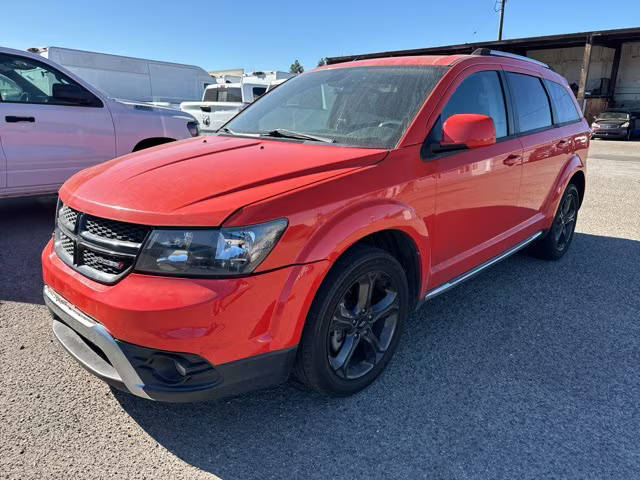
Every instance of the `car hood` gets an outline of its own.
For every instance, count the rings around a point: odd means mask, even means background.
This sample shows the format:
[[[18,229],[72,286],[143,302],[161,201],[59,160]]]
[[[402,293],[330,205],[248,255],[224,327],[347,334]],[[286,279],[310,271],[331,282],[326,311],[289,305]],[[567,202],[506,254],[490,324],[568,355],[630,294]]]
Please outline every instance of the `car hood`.
[[[612,119],[604,118],[597,118],[593,121],[596,123],[604,123],[608,124],[617,125],[619,126],[627,122],[629,122],[629,120]]]
[[[127,222],[161,226],[219,226],[233,212],[246,205],[294,189],[379,162],[385,157],[387,150],[351,148],[326,145],[236,137],[212,136],[193,138],[152,148],[124,156],[84,170],[71,177],[60,190],[60,199],[75,209],[97,216]]]

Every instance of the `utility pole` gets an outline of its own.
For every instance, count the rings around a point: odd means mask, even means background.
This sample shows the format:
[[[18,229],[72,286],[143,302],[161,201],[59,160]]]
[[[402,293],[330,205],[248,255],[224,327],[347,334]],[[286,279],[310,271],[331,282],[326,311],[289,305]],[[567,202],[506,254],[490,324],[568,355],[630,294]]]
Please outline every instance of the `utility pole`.
[[[498,41],[502,41],[503,24],[504,16],[504,12],[505,8],[506,0],[500,0],[501,2],[500,15],[499,32],[498,37]]]

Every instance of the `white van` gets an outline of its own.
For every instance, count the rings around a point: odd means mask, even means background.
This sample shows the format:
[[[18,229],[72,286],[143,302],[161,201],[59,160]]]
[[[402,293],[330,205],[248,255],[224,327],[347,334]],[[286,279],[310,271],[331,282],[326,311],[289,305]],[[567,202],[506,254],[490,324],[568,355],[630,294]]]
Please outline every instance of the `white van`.
[[[202,68],[195,66],[86,51],[57,47],[28,48],[31,53],[36,53],[63,66],[110,97],[115,98],[177,107],[181,102],[201,99],[205,88],[216,81]]]

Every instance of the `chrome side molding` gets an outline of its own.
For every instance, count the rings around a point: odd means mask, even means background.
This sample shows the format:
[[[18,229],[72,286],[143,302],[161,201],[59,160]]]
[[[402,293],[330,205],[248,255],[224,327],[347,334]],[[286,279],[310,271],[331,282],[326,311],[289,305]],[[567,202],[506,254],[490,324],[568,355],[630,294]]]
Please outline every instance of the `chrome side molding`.
[[[539,237],[543,234],[542,229],[530,237],[522,241],[495,257],[483,263],[445,283],[427,292],[427,293],[423,298],[422,302],[431,299],[440,294],[471,278],[485,269],[495,264],[522,249]]]

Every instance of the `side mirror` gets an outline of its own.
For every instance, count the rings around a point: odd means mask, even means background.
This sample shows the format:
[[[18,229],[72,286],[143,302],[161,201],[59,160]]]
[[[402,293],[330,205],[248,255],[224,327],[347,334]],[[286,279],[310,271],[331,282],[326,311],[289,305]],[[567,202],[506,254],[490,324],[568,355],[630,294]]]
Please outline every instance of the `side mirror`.
[[[70,84],[53,84],[52,89],[52,96],[54,99],[69,103],[84,105],[90,105],[94,103],[94,95],[78,85]]]
[[[442,140],[439,146],[444,150],[452,150],[460,148],[474,148],[496,144],[496,131],[494,122],[492,118],[488,116],[476,114],[457,114],[451,116],[444,122],[443,129]]]

